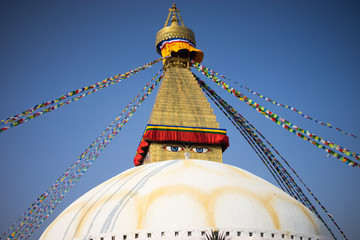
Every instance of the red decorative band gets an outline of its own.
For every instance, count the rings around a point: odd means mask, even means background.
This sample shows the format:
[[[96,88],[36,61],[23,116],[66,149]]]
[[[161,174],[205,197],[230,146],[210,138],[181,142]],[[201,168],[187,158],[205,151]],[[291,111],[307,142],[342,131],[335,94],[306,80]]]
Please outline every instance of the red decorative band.
[[[151,142],[185,142],[203,144],[222,144],[222,149],[224,152],[229,145],[229,139],[226,135],[226,129],[205,128],[189,127],[177,126],[155,125],[149,124],[146,129],[142,139],[137,150],[137,153],[134,159],[135,166],[140,165],[144,159],[148,151],[149,146]]]

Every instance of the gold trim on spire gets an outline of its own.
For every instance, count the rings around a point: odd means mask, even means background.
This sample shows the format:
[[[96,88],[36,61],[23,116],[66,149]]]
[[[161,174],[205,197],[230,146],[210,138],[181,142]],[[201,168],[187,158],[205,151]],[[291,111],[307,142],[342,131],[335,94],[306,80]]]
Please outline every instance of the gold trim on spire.
[[[173,18],[176,18],[177,20],[176,14],[176,12],[179,17],[182,25],[183,26],[185,27],[185,24],[184,24],[178,9],[176,7],[175,3],[173,3],[172,8],[169,9],[169,13],[167,19],[165,23],[164,28],[167,27],[171,14],[173,14]]]
[[[174,3],[169,10],[169,12],[163,28],[157,33],[156,38],[156,49],[159,54],[164,57],[168,56],[177,57],[183,58],[182,61],[189,62],[189,60],[194,60],[199,63],[202,62],[204,54],[201,50],[196,49],[196,44],[195,35],[193,31],[185,26],[182,19],[178,9]],[[168,60],[167,61],[163,61],[166,68],[172,60]],[[189,64],[185,64],[185,66],[189,66]],[[181,50],[185,50],[181,53],[180,52]],[[180,18],[181,26],[179,20]]]
[[[161,42],[165,40],[167,40],[175,38],[181,38],[189,40],[196,47],[195,35],[193,31],[185,26],[181,17],[179,11],[173,3],[173,7],[169,9],[169,14],[165,23],[164,28],[163,28],[157,33],[156,38],[156,46]],[[171,22],[170,26],[168,26],[171,14],[172,16],[173,14],[173,20],[178,19],[177,17],[178,15],[182,25],[176,24],[171,24],[175,22]],[[157,53],[161,54],[161,51],[157,49]]]

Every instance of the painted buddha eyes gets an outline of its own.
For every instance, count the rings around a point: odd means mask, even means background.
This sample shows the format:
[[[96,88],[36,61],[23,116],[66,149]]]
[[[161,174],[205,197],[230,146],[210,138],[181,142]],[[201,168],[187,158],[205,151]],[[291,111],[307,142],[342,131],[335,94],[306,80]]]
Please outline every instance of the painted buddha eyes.
[[[205,153],[209,151],[209,149],[207,148],[199,148],[195,147],[190,150],[197,153]]]
[[[185,147],[175,146],[174,146],[169,145],[164,147],[167,151],[174,152],[178,152],[183,151]],[[192,151],[196,153],[205,153],[211,151],[207,148],[203,147],[194,147],[190,149]]]
[[[183,150],[182,147],[176,146],[167,146],[164,148],[168,151],[174,152],[178,152]]]

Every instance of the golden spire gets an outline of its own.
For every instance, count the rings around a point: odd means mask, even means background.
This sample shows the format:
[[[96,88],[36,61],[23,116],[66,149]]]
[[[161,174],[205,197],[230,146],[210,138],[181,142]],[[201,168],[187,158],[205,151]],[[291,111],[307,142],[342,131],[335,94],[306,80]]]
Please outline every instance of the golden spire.
[[[186,27],[177,8],[174,3],[170,9],[169,8],[169,13],[163,28],[159,30],[156,36],[156,49],[159,54],[163,56],[177,56],[177,54],[172,54],[172,52],[176,53],[182,50],[188,50],[188,55],[184,58],[193,59],[198,62],[201,62],[203,58],[204,53],[196,48],[195,34],[192,30]],[[180,18],[181,26],[179,20]]]
[[[164,28],[167,27],[169,19],[171,15],[171,13],[173,14],[172,21],[173,23],[173,19],[176,19],[178,21],[176,16],[176,12],[179,17],[181,21],[182,26],[184,26],[185,28],[185,26],[180,15],[179,11],[176,7],[175,3],[173,3],[172,8],[169,9],[169,14],[165,23]]]
[[[166,60],[164,67],[165,75],[161,86],[157,94],[155,102],[142,140],[139,147],[134,161],[135,165],[175,159],[199,159],[213,161],[222,162],[222,152],[228,147],[228,138],[224,129],[219,129],[219,124],[211,107],[190,69],[190,60],[200,56],[202,61],[203,53],[199,50],[195,49],[195,35],[190,29],[185,27],[175,4],[173,4],[165,23],[165,27],[158,32],[156,41],[158,52],[165,56],[172,56]],[[170,16],[172,24],[168,27]],[[179,24],[179,18],[181,22],[181,27]]]

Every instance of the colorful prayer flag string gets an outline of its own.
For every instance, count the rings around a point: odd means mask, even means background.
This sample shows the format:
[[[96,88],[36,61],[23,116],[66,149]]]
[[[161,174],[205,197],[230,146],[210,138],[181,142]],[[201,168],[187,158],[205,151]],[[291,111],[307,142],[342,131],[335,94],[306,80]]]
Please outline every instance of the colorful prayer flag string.
[[[103,150],[110,142],[113,138],[118,133],[140,106],[143,101],[147,98],[163,77],[162,75],[149,87],[152,81],[157,77],[160,72],[160,70],[155,76],[142,90],[125,108],[122,112],[102,133],[79,157],[58,179],[44,194],[40,195],[37,199],[27,210],[0,238],[13,239],[17,239],[22,238],[26,239],[39,227],[41,223],[45,221],[55,208],[61,201],[67,193],[87,170]],[[143,94],[141,98],[139,98],[141,94]]]
[[[321,121],[307,115],[302,112],[302,111],[295,108],[278,102],[262,95],[262,94],[258,93],[239,83],[212,70],[200,64],[193,61],[192,62],[193,66],[194,66],[201,72],[205,72],[210,75],[215,76],[215,75],[233,82],[239,85],[240,87],[245,89],[251,93],[263,99],[276,105],[277,106],[283,107],[298,113],[299,114],[303,117],[307,119],[311,120],[319,124],[323,125],[341,132],[342,133],[355,138],[359,138],[358,137],[351,133],[346,132],[337,127],[336,127],[329,123],[325,123]]]
[[[96,83],[89,86],[85,87],[72,91],[65,95],[53,100],[51,100],[35,106],[21,113],[16,115],[0,121],[0,125],[6,125],[0,129],[0,133],[8,129],[19,125],[30,120],[61,107],[78,100],[86,96],[99,90],[109,86],[129,77],[141,71],[150,67],[165,58],[162,57],[135,69],[129,71],[124,74],[119,74]],[[48,107],[41,111],[34,113],[35,111],[44,107]],[[77,97],[73,97],[74,96],[82,92],[86,92],[81,95]],[[72,96],[73,98],[67,101],[62,101]],[[55,105],[53,104],[58,103]]]
[[[267,118],[273,121],[277,124],[301,138],[308,141],[314,145],[322,149],[331,155],[342,161],[350,166],[356,167],[360,167],[358,163],[351,160],[344,156],[333,151],[327,147],[335,149],[348,156],[354,157],[359,160],[360,155],[349,150],[336,144],[317,136],[318,135],[313,134],[308,131],[301,128],[284,119],[268,110],[244,95],[228,85],[215,76],[214,75],[210,75],[205,72],[201,71],[201,72],[222,88],[235,96],[240,100],[243,101]],[[197,69],[196,64],[193,64]],[[321,142],[319,143],[315,141]]]
[[[217,101],[206,89],[202,91],[206,92],[205,93],[215,104],[223,113],[230,121],[245,139],[253,149],[258,156],[262,161],[274,178],[282,190],[288,192],[288,194],[292,195],[292,194],[283,182],[278,176],[278,175],[272,165],[267,162],[263,152],[259,148],[256,144],[256,142],[249,136],[241,125],[233,119],[230,115]],[[203,87],[202,84],[201,87]]]
[[[302,190],[297,186],[295,182],[285,169],[282,166],[276,158],[272,153],[266,146],[252,129],[251,126],[246,119],[236,112],[236,110],[227,103],[221,98],[208,86],[202,81],[196,77],[201,87],[202,87],[209,92],[229,114],[240,127],[246,130],[247,133],[254,141],[259,147],[262,152],[266,155],[265,161],[269,161],[275,168],[276,172],[280,179],[289,191],[289,194],[302,202],[311,209],[309,202],[306,197],[302,194]]]
[[[252,142],[259,144],[263,151],[269,151],[271,158],[268,158],[272,164],[276,163],[277,165],[276,169],[280,169],[280,172],[275,170],[275,174],[279,177],[275,178],[274,174],[270,171],[274,177],[277,182],[279,183],[278,179],[288,188],[295,188],[294,191],[288,191],[288,193],[305,204],[309,209],[315,213],[328,229],[334,238],[337,239],[329,227],[325,222],[317,211],[315,207],[304,194],[300,187],[295,183],[294,179],[290,176],[286,170],[276,159],[271,153],[271,152],[262,142],[255,133],[254,129],[281,158],[286,164],[293,172],[306,188],[311,195],[324,211],[341,233],[344,238],[347,239],[345,234],[326,209],[314,195],[297,174],[294,169],[292,169],[288,163],[268,141],[259,131],[240,114],[236,112],[236,110],[224,100],[216,94],[213,90],[197,77],[195,76],[206,94],[207,94],[234,125],[240,132],[238,126],[242,127],[248,131],[250,138],[253,138]],[[291,183],[292,181],[292,185],[287,184],[286,181],[284,183],[287,174]],[[294,196],[294,192],[299,192],[300,199],[296,196]],[[246,139],[250,143],[243,133],[241,133]],[[270,160],[273,156],[273,161]],[[266,163],[261,159],[265,164],[268,167]],[[284,176],[283,173],[287,173]],[[261,158],[259,154],[257,155]],[[301,199],[303,198],[305,202]]]

